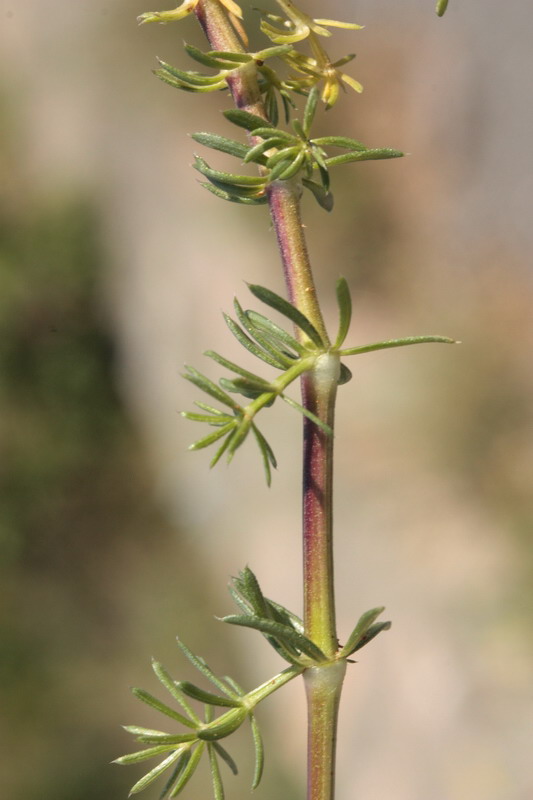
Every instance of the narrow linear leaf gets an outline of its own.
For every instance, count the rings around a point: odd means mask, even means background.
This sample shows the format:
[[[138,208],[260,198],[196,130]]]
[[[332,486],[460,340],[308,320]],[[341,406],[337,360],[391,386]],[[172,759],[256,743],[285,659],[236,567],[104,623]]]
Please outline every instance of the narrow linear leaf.
[[[228,327],[239,343],[254,355],[266,363],[278,369],[284,370],[286,368],[283,362],[273,358],[270,354],[262,350],[239,326],[226,313],[223,316]]]
[[[326,656],[316,644],[303,635],[298,633],[292,628],[280,624],[270,620],[252,616],[248,617],[234,616],[230,615],[221,619],[230,624],[253,628],[277,639],[282,643],[287,643],[309,657],[314,661],[321,663],[327,660]]]
[[[249,284],[248,287],[254,296],[262,302],[274,309],[291,320],[296,325],[321,349],[325,346],[319,334],[311,322],[294,306],[282,297],[267,288],[253,284]]]
[[[177,637],[176,638],[177,644],[187,658],[199,672],[200,672],[224,694],[225,694],[229,697],[235,698],[233,694],[221,679],[217,677],[207,664],[204,659],[196,655]]]
[[[164,800],[170,790],[187,764],[190,757],[190,753],[188,749],[181,755],[176,764],[159,797],[159,800]]]
[[[268,598],[267,597],[267,602],[273,611],[273,618],[280,622],[293,628],[299,633],[304,634],[304,625],[302,619],[285,607]]]
[[[188,727],[194,728],[200,723],[200,719],[183,694],[177,689],[176,684],[167,671],[159,661],[152,660],[152,668],[156,676],[161,683],[186,712],[190,716],[190,721],[183,717],[180,721]]]
[[[203,422],[213,426],[221,426],[226,424],[232,422],[234,418],[228,415],[220,415],[220,416],[204,414],[200,414],[192,412],[180,412],[181,416],[191,421]]]
[[[270,355],[276,364],[278,364],[280,369],[285,370],[294,365],[294,359],[289,356],[285,351],[278,346],[276,346],[262,333],[252,324],[246,312],[244,312],[237,299],[234,299],[234,307],[240,323],[246,330],[256,341],[265,352]]]
[[[255,790],[259,785],[262,777],[264,766],[264,748],[261,734],[255,716],[251,713],[250,718],[251,730],[254,744],[255,758],[255,765],[252,783],[252,790]]]
[[[161,745],[152,747],[138,751],[138,752],[126,755],[118,758],[111,762],[121,765],[127,765],[140,762],[168,752],[176,749],[174,746],[168,745]]]
[[[347,137],[333,136],[316,137],[312,139],[312,143],[319,146],[334,146],[347,149],[365,151],[369,149],[369,148],[357,140]]]
[[[159,744],[173,746],[173,747],[195,741],[198,737],[196,732],[188,734],[178,734],[174,735],[170,734],[165,734],[154,732],[153,734],[149,734],[138,736],[137,740],[142,743],[155,745]]]
[[[279,176],[279,180],[289,180],[299,173],[306,159],[306,155],[304,151],[300,151],[294,160],[281,172]]]
[[[263,205],[268,202],[268,198],[266,194],[247,196],[234,190],[230,192],[211,182],[201,183],[202,187],[206,189],[219,198],[231,202],[247,205]]]
[[[256,438],[262,457],[265,474],[266,483],[270,488],[272,477],[271,466],[275,468],[277,467],[275,456],[270,446],[264,436],[260,431],[255,424],[252,424],[252,430]]]
[[[230,443],[230,437],[228,436],[224,441],[220,447],[216,452],[210,463],[210,468],[212,468],[216,465],[228,448]]]
[[[212,744],[208,743],[207,747],[212,779],[213,791],[215,800],[224,800],[224,794],[223,785],[218,762],[216,752]]]
[[[305,187],[311,191],[319,205],[327,211],[329,212],[333,209],[334,201],[333,195],[325,190],[323,186],[307,178],[303,178],[302,182]]]
[[[194,141],[207,147],[236,157],[244,160],[249,150],[247,146],[235,140],[229,139],[215,134],[200,132],[191,135]]]
[[[205,160],[198,156],[195,156],[194,168],[210,180],[226,184],[230,186],[243,187],[252,187],[256,189],[263,187],[265,183],[265,179],[259,176],[243,175],[238,175],[217,170],[210,167]]]
[[[390,340],[374,343],[368,345],[340,350],[339,354],[343,356],[353,355],[380,350],[426,343],[435,343],[458,344],[456,340],[448,337],[428,335],[428,336],[409,337],[398,339]]]
[[[250,602],[256,615],[268,618],[269,614],[265,598],[255,575],[247,565],[240,574],[240,580],[239,582],[243,596]]]
[[[193,775],[195,770],[198,765],[205,748],[204,742],[200,742],[191,754],[176,782],[169,796],[171,798],[176,797],[183,789]]]
[[[309,93],[304,110],[303,123],[303,129],[305,137],[308,137],[311,129],[315,114],[319,97],[319,93],[317,87],[314,87]]]
[[[291,398],[284,394],[280,394],[281,398],[288,404],[310,420],[329,436],[333,436],[333,431],[331,427],[321,420],[314,414],[306,408],[295,401]]]
[[[183,693],[192,698],[212,706],[235,707],[240,707],[241,703],[239,701],[229,697],[222,697],[213,693],[204,690],[187,681],[179,681],[176,685]]]
[[[275,323],[259,313],[249,309],[245,314],[255,328],[262,332],[270,334],[280,344],[289,347],[301,356],[309,355],[309,350],[289,333]]]
[[[177,750],[172,753],[158,765],[142,777],[139,781],[134,784],[129,793],[130,796],[139,793],[154,781],[179,758],[181,754],[181,750]]]
[[[267,390],[270,386],[269,382],[259,376],[252,373],[225,358],[214,351],[210,350],[204,352],[204,355],[208,356],[227,369],[236,373],[258,385],[263,385]]]
[[[274,139],[294,144],[298,142],[295,136],[289,132],[281,129],[270,127],[260,127],[251,131],[251,134],[255,137],[260,137],[266,139]]]
[[[234,400],[214,383],[191,366],[185,365],[186,373],[183,373],[183,377],[191,382],[206,393],[223,404],[228,406],[234,411],[240,412],[241,408]]]
[[[238,774],[238,769],[236,764],[234,760],[224,747],[220,743],[219,741],[215,741],[207,745],[213,748],[220,757],[227,765],[233,774],[236,775]]]
[[[192,451],[203,449],[209,446],[222,438],[235,428],[236,421],[232,421],[213,433],[209,434],[190,445],[188,449]]]
[[[190,57],[202,65],[214,68],[219,68],[220,64],[218,59],[212,56],[212,54],[203,52],[194,46],[186,43],[184,43],[184,48]]]
[[[377,607],[366,612],[360,617],[356,625],[342,649],[340,654],[344,657],[350,655],[354,650],[358,643],[378,617],[383,613],[385,607]]]
[[[248,131],[252,131],[260,127],[267,128],[272,127],[269,122],[261,117],[242,110],[230,109],[223,112],[223,113],[227,120],[236,125],[243,128]]]
[[[190,728],[194,728],[194,723],[192,722],[181,714],[160,701],[148,692],[142,689],[134,688],[132,691],[135,697],[156,710]],[[177,696],[173,694],[174,698],[180,702]]]
[[[353,152],[331,157],[326,159],[326,163],[328,167],[346,163],[361,161],[387,159],[403,157],[405,153],[389,148],[382,148],[378,149],[369,149],[362,151]]]
[[[359,642],[352,652],[355,652],[365,646],[374,638],[380,633],[391,628],[391,621],[385,621],[387,622],[377,623],[371,626],[366,633]]]
[[[336,282],[336,293],[339,312],[339,327],[337,336],[333,348],[339,348],[345,340],[348,333],[351,321],[352,311],[352,304],[350,291],[346,279],[342,277]]]

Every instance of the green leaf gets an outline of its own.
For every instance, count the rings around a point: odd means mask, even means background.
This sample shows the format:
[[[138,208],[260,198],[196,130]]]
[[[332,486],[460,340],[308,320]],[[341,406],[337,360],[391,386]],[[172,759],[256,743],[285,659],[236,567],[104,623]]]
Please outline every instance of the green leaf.
[[[234,417],[227,415],[216,415],[200,414],[192,412],[180,412],[181,416],[191,421],[203,422],[212,426],[216,426],[218,427],[234,421]]]
[[[203,64],[205,66],[211,67],[219,69],[221,65],[219,60],[209,53],[205,53],[194,46],[186,43],[184,43],[184,48],[188,55],[199,63]]]
[[[278,640],[281,644],[287,644],[291,647],[295,648],[315,662],[320,663],[327,661],[327,658],[318,646],[302,634],[297,633],[293,628],[282,625],[272,620],[262,618],[255,616],[247,616],[231,615],[222,618],[222,621],[232,624],[250,628],[258,630],[263,633]]]
[[[129,792],[129,796],[139,793],[154,781],[179,758],[182,754],[181,750],[177,750],[172,753],[158,765],[145,775],[138,781],[134,785]]]
[[[235,140],[229,139],[215,134],[204,132],[198,132],[191,135],[193,140],[205,146],[218,151],[223,152],[241,159],[245,159],[249,151],[247,146]]]
[[[361,161],[387,159],[403,157],[404,153],[390,148],[382,148],[378,149],[369,149],[362,151],[351,152],[325,159],[328,167],[346,163]]]
[[[246,378],[238,377],[233,379],[222,378],[218,379],[221,386],[228,391],[235,393],[239,393],[245,397],[254,400],[265,394],[272,394],[273,396],[270,402],[265,405],[270,405],[274,402],[277,392],[275,388],[267,386],[262,382],[253,381]]]
[[[326,191],[322,184],[319,184],[307,178],[303,178],[302,182],[305,187],[311,191],[319,205],[327,211],[330,212],[333,208],[334,200],[333,196],[330,192]]]
[[[223,113],[227,120],[236,125],[243,128],[248,131],[252,131],[260,127],[263,128],[267,128],[272,127],[269,122],[261,117],[245,111],[236,109],[230,109],[223,112]]]
[[[213,748],[226,764],[234,775],[238,775],[238,769],[236,764],[234,760],[231,756],[226,750],[220,743],[219,741],[214,741],[208,745],[211,748]]]
[[[298,327],[322,350],[325,346],[319,334],[311,322],[294,306],[282,297],[267,288],[249,283],[248,287],[254,296],[262,302],[269,306],[288,318]]]
[[[261,128],[256,128],[251,131],[252,135],[266,139],[274,139],[279,140],[293,144],[298,142],[295,136],[287,131],[281,129],[270,127],[259,127]]]
[[[448,4],[448,0],[437,0],[436,7],[436,12],[439,17],[442,17],[446,11]]]
[[[207,748],[212,778],[213,792],[215,800],[224,800],[224,793],[221,775],[215,750],[212,744],[208,742]]]
[[[244,347],[257,357],[269,365],[281,370],[285,370],[286,366],[283,362],[271,356],[270,353],[267,353],[254,342],[227,314],[223,314],[224,318],[230,330],[240,343]]]
[[[176,684],[167,671],[160,662],[152,660],[152,668],[156,676],[160,682],[187,713],[192,721],[182,718],[182,723],[189,727],[195,727],[200,723],[200,719],[194,710],[187,701],[183,694],[177,689]]]
[[[336,293],[339,312],[339,327],[337,336],[333,348],[336,349],[340,348],[348,333],[351,321],[352,309],[352,304],[350,291],[347,282],[344,277],[340,277],[336,284]]]
[[[306,159],[306,154],[304,151],[300,151],[296,156],[292,162],[281,172],[279,176],[279,180],[289,180],[299,173]]]
[[[190,758],[190,753],[188,749],[179,758],[172,772],[159,797],[159,800],[164,800],[170,790],[187,764]]]
[[[225,61],[235,64],[239,64],[248,63],[253,61],[253,57],[247,53],[243,53],[228,51],[224,51],[214,50],[209,52],[210,55]]]
[[[199,73],[191,71],[183,71],[159,59],[157,59],[162,69],[154,71],[159,75],[160,72],[164,72],[178,79],[178,81],[195,86],[207,86],[221,82],[221,77],[218,75],[212,76],[202,75]]]
[[[290,358],[288,354],[283,350],[276,346],[252,324],[247,315],[243,310],[236,298],[234,300],[234,306],[239,320],[248,333],[255,339],[262,349],[274,359],[274,366],[279,365],[278,368],[285,370],[294,365],[294,359]]]
[[[254,60],[258,61],[263,61],[269,58],[279,57],[288,53],[293,49],[291,44],[287,45],[282,45],[271,47],[266,48],[255,53],[254,54]]]
[[[371,626],[366,633],[359,642],[352,652],[355,652],[365,646],[382,631],[389,630],[391,627],[391,621],[385,621],[387,622],[377,623]]]
[[[259,385],[262,385],[267,391],[270,387],[269,382],[258,376],[248,371],[216,353],[215,351],[209,350],[204,352],[205,355],[211,358],[224,367]]]
[[[176,684],[179,690],[190,697],[201,702],[211,705],[229,707],[240,707],[241,703],[237,700],[229,697],[222,697],[213,693],[204,690],[187,681],[178,681]]]
[[[255,436],[262,455],[264,469],[267,486],[271,486],[271,465],[275,468],[277,467],[275,456],[270,446],[265,438],[254,423],[252,425],[252,430]]]
[[[366,612],[360,617],[356,625],[342,649],[340,653],[342,657],[346,657],[353,653],[361,639],[362,639],[379,616],[383,613],[385,607],[377,607]]]
[[[181,773],[169,796],[170,798],[174,798],[181,792],[192,776],[202,756],[205,746],[205,742],[200,742],[196,747],[185,764]]]
[[[191,366],[185,365],[187,372],[181,375],[206,393],[223,404],[229,406],[233,411],[240,412],[241,408],[233,399],[215,384]]]
[[[315,114],[319,97],[319,92],[316,86],[310,90],[304,110],[303,123],[303,129],[305,137],[308,138],[311,129]]]
[[[325,136],[325,137],[312,138],[312,143],[319,146],[334,146],[348,149],[364,151],[368,150],[367,146],[356,140],[348,137],[332,136]]]
[[[457,344],[457,341],[448,337],[428,335],[430,336],[405,337],[400,339],[388,340],[354,348],[348,348],[340,350],[339,354],[343,356],[360,354],[380,350],[425,343],[436,343]]]
[[[215,181],[210,183],[202,183],[201,185],[219,198],[231,202],[249,205],[260,205],[268,203],[268,198],[266,194],[247,196],[241,191],[234,189],[233,191],[229,191],[217,185]]]
[[[252,310],[245,312],[248,319],[256,330],[269,335],[277,346],[284,346],[289,348],[296,354],[302,356],[309,355],[309,350],[286,331],[268,318]]]
[[[188,449],[192,451],[203,449],[209,446],[225,436],[234,428],[237,423],[236,421],[232,421],[213,433],[211,433],[191,444]]]
[[[306,408],[295,401],[291,398],[284,394],[281,394],[281,398],[289,405],[306,417],[321,429],[329,436],[334,435],[331,427],[321,420],[314,414]]]
[[[145,690],[138,688],[133,688],[132,693],[140,700],[158,711],[188,727],[193,728],[195,727],[193,722],[185,717],[181,714],[160,701]],[[177,696],[173,694],[174,698],[180,702]]]
[[[252,786],[252,790],[254,790],[259,786],[263,772],[264,764],[264,749],[261,734],[255,716],[251,713],[250,719],[255,755],[255,765]]]
[[[155,732],[137,736],[137,740],[142,743],[158,745],[157,744],[173,746],[173,747],[195,741],[198,737],[196,731],[189,734],[168,734]]]
[[[171,750],[175,750],[176,748],[170,745],[160,745],[158,746],[152,747],[138,751],[138,752],[125,755],[113,760],[111,763],[115,763],[121,765],[127,765],[141,762],[162,754],[167,753]]]
[[[286,140],[277,137],[273,137],[262,141],[253,147],[249,149],[244,159],[244,163],[254,162],[262,164],[266,164],[266,158],[264,155],[267,150],[277,147],[286,143]]]
[[[207,664],[204,659],[196,655],[177,637],[176,638],[177,644],[187,658],[199,672],[203,675],[224,694],[233,699],[238,699],[231,690],[229,690],[224,681],[217,677]]]
[[[238,175],[217,170],[210,167],[205,160],[198,156],[195,156],[195,162],[193,167],[210,180],[212,179],[218,183],[228,184],[229,186],[262,188],[265,184],[265,180],[262,176]]]
[[[245,567],[241,572],[239,578],[239,586],[242,594],[250,603],[256,615],[268,618],[269,614],[265,599],[256,576],[249,567]]]

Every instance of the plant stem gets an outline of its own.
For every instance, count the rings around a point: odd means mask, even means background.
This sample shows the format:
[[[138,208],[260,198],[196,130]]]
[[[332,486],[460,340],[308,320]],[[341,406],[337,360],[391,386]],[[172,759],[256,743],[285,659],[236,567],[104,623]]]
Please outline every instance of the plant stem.
[[[305,632],[332,660],[337,650],[333,577],[332,519],[333,457],[333,436],[329,436],[308,419],[304,417],[303,474],[303,534],[304,612]],[[343,660],[310,669],[304,673],[308,705],[308,800],[333,800],[337,716],[341,689],[346,665]],[[329,340],[317,298],[300,212],[300,188],[294,181],[276,181],[268,189],[270,212],[281,256],[289,300],[312,322],[326,344]],[[303,406],[333,429],[336,392],[340,367],[339,356],[329,353],[319,357],[313,370],[301,376]],[[194,11],[213,49],[243,53],[243,48],[222,6],[215,0],[201,0]],[[228,83],[236,106],[266,119],[265,109],[262,103],[255,69],[243,68]]]

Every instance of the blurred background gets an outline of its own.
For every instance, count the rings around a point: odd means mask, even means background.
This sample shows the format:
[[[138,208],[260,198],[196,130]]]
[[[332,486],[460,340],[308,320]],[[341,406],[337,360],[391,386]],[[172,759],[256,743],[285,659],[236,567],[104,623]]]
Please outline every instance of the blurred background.
[[[194,22],[137,28],[134,17],[149,8],[138,1],[2,0],[0,102],[0,496],[0,792],[11,800],[121,800],[144,768],[110,766],[110,760],[135,748],[121,723],[155,724],[156,718],[130,695],[130,685],[158,692],[149,657],[158,657],[177,678],[193,677],[173,641],[177,633],[215,668],[250,688],[284,666],[261,638],[245,630],[224,630],[213,614],[231,613],[226,580],[249,563],[268,595],[300,612],[299,421],[290,409],[272,409],[262,423],[281,464],[268,491],[253,447],[242,448],[230,469],[208,470],[208,454],[185,452],[198,431],[178,415],[197,395],[179,376],[184,361],[218,376],[201,353],[210,346],[235,359],[238,351],[220,316],[236,293],[247,302],[245,280],[284,290],[266,210],[226,205],[202,190],[192,169],[191,131],[210,130],[235,135],[219,113],[230,104],[224,93],[202,97],[177,92],[152,77],[155,55],[188,69],[181,40],[203,45]],[[451,335],[463,342],[459,348],[430,346],[361,356],[349,362],[355,379],[340,391],[337,443],[336,541],[340,638],[347,636],[360,612],[384,603],[393,629],[362,652],[347,678],[340,725],[338,800],[528,800],[532,797],[533,685],[533,377],[532,160],[533,118],[531,97],[533,5],[489,0],[452,1],[445,17],[438,21],[431,1],[356,0],[324,4],[308,1],[311,13],[365,24],[362,32],[337,34],[330,54],[358,53],[349,71],[366,86],[364,95],[344,97],[320,122],[323,133],[352,135],[370,146],[393,146],[411,155],[398,161],[352,165],[332,175],[337,207],[330,216],[307,197],[303,209],[327,319],[335,325],[334,282],[342,273],[351,283],[355,307],[349,344],[423,333]],[[299,683],[285,688],[259,713],[267,744],[267,772],[256,798],[303,798],[305,731],[303,689]],[[252,744],[243,732],[231,748],[242,769],[226,783],[231,800],[249,797]],[[196,777],[184,797],[208,796],[208,776]]]

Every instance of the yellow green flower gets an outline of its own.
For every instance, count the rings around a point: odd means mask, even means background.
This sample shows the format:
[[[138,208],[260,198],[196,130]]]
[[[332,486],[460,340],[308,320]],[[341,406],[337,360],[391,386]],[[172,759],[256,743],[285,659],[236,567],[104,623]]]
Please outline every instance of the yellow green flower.
[[[363,27],[354,23],[349,23],[326,19],[313,19],[304,12],[297,8],[295,4],[289,0],[277,0],[278,4],[285,13],[286,18],[267,13],[261,23],[261,30],[274,42],[280,44],[289,44],[298,42],[308,37],[311,33],[321,36],[331,36],[331,32],[326,28],[335,27],[356,30]],[[275,27],[268,20],[282,25],[282,28]]]
[[[340,88],[344,89],[344,84],[348,85],[355,91],[359,93],[363,91],[362,85],[355,79],[338,68],[353,59],[355,55],[348,55],[332,63],[326,52],[314,35],[310,35],[310,43],[313,55],[307,56],[294,50],[285,56],[284,60],[293,68],[307,77],[290,82],[294,88],[303,88],[316,86],[322,82],[321,97],[327,108],[331,108],[339,98]]]
[[[193,12],[199,1],[200,0],[184,0],[178,7],[172,10],[157,12],[146,12],[140,15],[136,20],[141,24],[152,22],[156,22],[165,23],[179,20]],[[239,5],[232,0],[218,0],[231,15],[242,20],[242,11]]]

